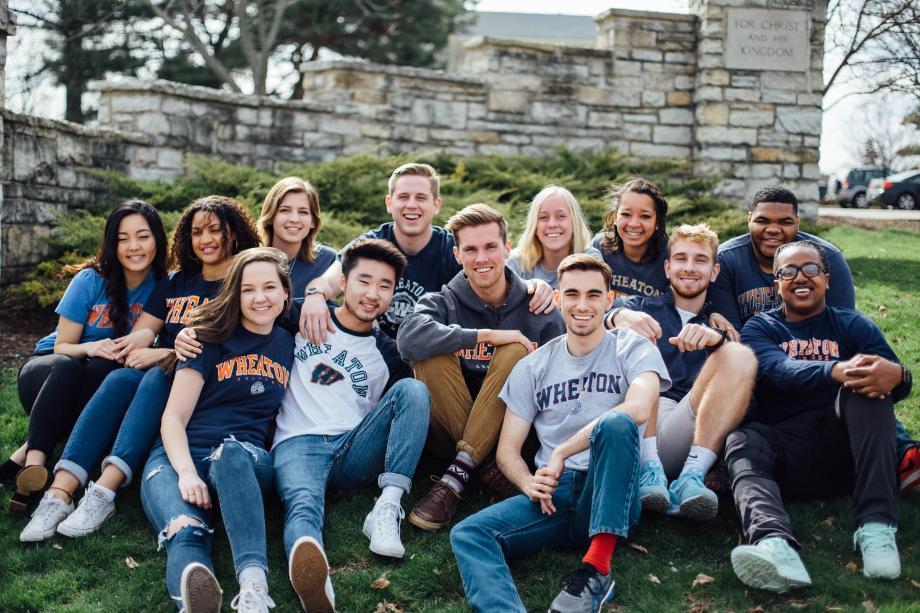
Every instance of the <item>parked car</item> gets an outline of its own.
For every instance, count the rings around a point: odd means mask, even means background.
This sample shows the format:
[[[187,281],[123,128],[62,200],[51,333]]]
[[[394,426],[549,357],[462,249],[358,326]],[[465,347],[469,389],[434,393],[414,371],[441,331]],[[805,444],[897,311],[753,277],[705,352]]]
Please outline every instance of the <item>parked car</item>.
[[[869,183],[872,179],[885,177],[889,172],[888,167],[876,166],[865,166],[849,169],[841,182],[840,188],[836,195],[838,204],[843,207],[853,206],[857,208],[866,208],[870,202],[866,192]]]
[[[867,195],[871,202],[876,202],[884,206],[889,206],[904,210],[915,210],[920,202],[920,170],[915,169],[892,175],[883,179],[873,179],[870,183]]]

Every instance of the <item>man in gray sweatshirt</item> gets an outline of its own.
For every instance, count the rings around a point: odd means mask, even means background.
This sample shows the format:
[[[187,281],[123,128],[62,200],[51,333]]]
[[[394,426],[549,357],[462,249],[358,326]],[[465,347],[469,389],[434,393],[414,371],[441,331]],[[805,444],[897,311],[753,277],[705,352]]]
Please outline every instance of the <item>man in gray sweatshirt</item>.
[[[403,358],[412,363],[416,378],[426,383],[432,397],[431,423],[434,439],[449,437],[456,445],[456,455],[442,477],[416,505],[408,520],[419,528],[434,531],[451,522],[463,490],[475,468],[481,465],[483,481],[505,481],[492,461],[483,464],[495,447],[506,407],[498,394],[514,365],[536,347],[564,333],[564,325],[557,310],[547,314],[532,314],[527,307],[530,299],[525,283],[505,265],[510,252],[506,220],[498,211],[484,204],[472,204],[457,213],[444,225],[454,236],[454,254],[463,269],[439,292],[428,293],[420,299],[413,313],[403,321],[397,336],[398,349]]]

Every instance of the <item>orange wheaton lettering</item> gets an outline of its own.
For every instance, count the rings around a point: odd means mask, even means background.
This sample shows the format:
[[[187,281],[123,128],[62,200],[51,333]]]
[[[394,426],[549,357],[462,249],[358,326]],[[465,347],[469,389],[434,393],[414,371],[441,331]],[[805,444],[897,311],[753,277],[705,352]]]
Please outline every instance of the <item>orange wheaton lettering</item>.
[[[809,339],[795,339],[781,344],[780,347],[791,357],[811,361],[826,361],[840,358],[838,341],[826,339],[811,338]]]
[[[495,347],[490,343],[482,342],[471,348],[461,349],[455,352],[455,355],[465,360],[490,361],[494,354]],[[535,350],[538,346],[538,343],[534,342],[530,342]]]
[[[193,309],[201,304],[206,304],[210,298],[202,298],[196,295],[185,296],[166,299],[168,311],[165,319],[165,323],[180,324],[187,324],[189,321],[190,314]]]
[[[255,354],[249,354],[245,356],[238,356],[217,364],[218,381],[223,381],[231,377],[257,376],[275,379],[285,388],[289,378],[289,370],[282,365],[263,355]]]
[[[91,307],[86,320],[86,325],[91,327],[104,328],[108,328],[112,325],[110,316],[111,308],[110,304],[98,304]],[[133,323],[137,320],[142,309],[143,305],[139,303],[130,304],[129,321]]]

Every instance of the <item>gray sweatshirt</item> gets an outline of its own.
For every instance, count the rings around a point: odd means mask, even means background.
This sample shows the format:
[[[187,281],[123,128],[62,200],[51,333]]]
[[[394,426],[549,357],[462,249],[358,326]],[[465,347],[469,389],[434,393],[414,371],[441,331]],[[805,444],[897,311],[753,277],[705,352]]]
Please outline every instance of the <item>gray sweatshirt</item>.
[[[462,271],[438,292],[427,293],[418,302],[413,313],[403,320],[397,336],[397,347],[404,360],[411,362],[421,361],[433,356],[454,353],[458,355],[466,383],[473,397],[477,396],[495,348],[489,343],[477,343],[478,329],[518,330],[538,347],[564,333],[565,329],[559,310],[555,310],[549,314],[533,314],[527,309],[531,298],[523,281],[507,266],[504,273],[510,287],[505,303],[496,308],[486,304],[475,294],[466,276]]]

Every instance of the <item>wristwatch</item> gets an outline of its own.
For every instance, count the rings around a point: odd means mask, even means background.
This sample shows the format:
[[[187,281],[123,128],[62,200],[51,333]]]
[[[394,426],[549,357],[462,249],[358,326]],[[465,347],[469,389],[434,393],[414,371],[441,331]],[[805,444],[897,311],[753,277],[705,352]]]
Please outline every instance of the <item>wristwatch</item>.
[[[729,340],[729,336],[727,331],[723,329],[719,328],[711,328],[720,334],[722,338],[714,345],[705,347],[705,350],[711,353],[717,350]]]
[[[312,295],[322,295],[325,297],[322,289],[315,287],[309,287],[305,289],[304,298],[306,298]]]

